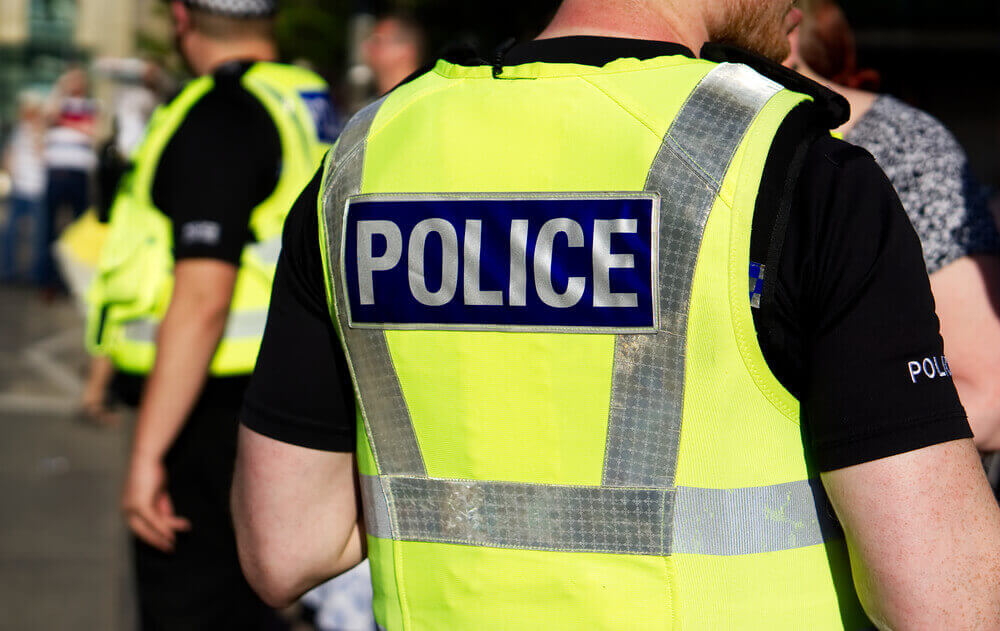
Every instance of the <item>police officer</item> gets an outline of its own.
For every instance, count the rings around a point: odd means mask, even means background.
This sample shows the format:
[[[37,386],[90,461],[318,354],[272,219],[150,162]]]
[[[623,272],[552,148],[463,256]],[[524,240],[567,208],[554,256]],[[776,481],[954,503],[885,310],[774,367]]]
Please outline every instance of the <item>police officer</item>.
[[[892,189],[869,155],[829,135],[848,113],[842,100],[774,63],[788,54],[786,35],[800,16],[787,0],[643,0],[625,3],[566,0],[541,38],[480,59],[447,59],[355,117],[289,217],[267,331],[243,413],[233,504],[242,559],[252,584],[276,605],[369,554],[377,620],[385,629],[763,629],[998,628],[1000,620],[1000,513],[990,493],[945,361],[919,245]],[[355,497],[363,504],[364,524],[356,523]],[[351,392],[358,394],[357,423],[352,420]]]
[[[154,115],[111,208],[109,232],[91,299],[88,339],[92,350],[110,357],[120,374],[116,387],[125,399],[140,406],[122,504],[128,524],[135,537],[135,564],[143,629],[269,629],[278,619],[251,591],[240,571],[228,507],[239,407],[261,341],[284,216],[325,153],[329,110],[328,85],[312,72],[274,63],[273,16],[276,3],[270,0],[187,0],[170,4],[178,49],[197,78]]]

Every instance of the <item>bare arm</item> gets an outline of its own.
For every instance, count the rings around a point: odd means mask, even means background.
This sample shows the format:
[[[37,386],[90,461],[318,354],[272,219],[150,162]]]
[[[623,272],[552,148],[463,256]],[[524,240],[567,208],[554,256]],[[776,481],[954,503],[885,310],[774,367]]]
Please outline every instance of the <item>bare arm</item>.
[[[264,601],[275,607],[284,607],[312,587],[360,563],[364,556],[363,535],[359,526],[353,454],[317,451],[279,442],[241,426],[232,494],[232,508],[241,563],[245,576]]]
[[[156,361],[145,388],[136,426],[129,469],[122,504],[132,530],[149,544],[164,550],[172,550],[175,531],[188,528],[187,522],[175,516],[165,489],[166,480],[162,462],[164,456],[180,432],[206,381],[209,367],[224,330],[238,269],[229,263],[205,259],[191,259],[179,262],[175,268],[175,285],[170,305],[158,332]]]
[[[1000,629],[1000,510],[986,481],[977,452],[971,440],[954,441],[823,474],[822,479],[847,536],[855,587],[870,618],[882,629],[898,631],[926,629]]]
[[[947,357],[954,381],[974,432],[976,445],[982,451],[1000,451],[1000,338],[1000,257],[985,255],[963,257],[931,276],[931,285],[935,300]]]
[[[86,384],[81,395],[81,405],[82,411],[87,418],[93,422],[103,426],[110,426],[117,425],[119,418],[108,406],[107,395],[110,384],[114,376],[114,365],[108,357],[100,356],[93,356],[90,361]]]

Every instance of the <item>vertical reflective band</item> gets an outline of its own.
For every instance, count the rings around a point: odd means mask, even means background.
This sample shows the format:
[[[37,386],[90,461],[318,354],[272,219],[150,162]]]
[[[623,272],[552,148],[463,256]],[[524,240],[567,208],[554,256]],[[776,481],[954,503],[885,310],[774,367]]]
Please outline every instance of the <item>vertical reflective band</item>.
[[[832,516],[820,482],[808,480],[768,486],[733,489],[681,488],[671,489],[561,486],[503,482],[383,476],[360,476],[367,533],[373,536],[393,540],[449,543],[502,548],[642,555],[694,554],[716,556],[746,555],[809,547],[842,536]],[[667,511],[673,508],[676,533],[672,541],[667,535]]]
[[[384,331],[353,329],[348,326],[345,309],[337,308],[339,326],[347,352],[348,362],[360,396],[362,415],[368,437],[379,471],[384,474],[425,476],[425,468],[408,410],[389,352]],[[326,179],[326,189],[323,193],[323,210],[327,241],[328,276],[332,281],[334,300],[346,305],[346,292],[339,269],[342,230],[347,198],[360,192],[367,139],[371,126],[382,103],[384,98],[361,110],[348,124],[342,133]]]
[[[660,301],[659,331],[657,335],[619,335],[616,342],[610,413],[602,484],[613,487],[640,486],[669,488],[674,485],[683,407],[687,321],[693,276],[707,218],[715,202],[731,161],[756,116],[781,87],[745,66],[736,64],[721,64],[708,73],[685,102],[666,135],[648,175],[645,189],[661,195],[659,255]]]

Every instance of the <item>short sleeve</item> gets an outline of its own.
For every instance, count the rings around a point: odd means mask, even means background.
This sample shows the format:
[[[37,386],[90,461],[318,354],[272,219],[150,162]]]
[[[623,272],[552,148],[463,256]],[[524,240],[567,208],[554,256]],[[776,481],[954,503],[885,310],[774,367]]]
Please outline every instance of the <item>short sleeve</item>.
[[[920,243],[889,181],[867,152],[829,137],[814,143],[799,182],[797,197],[782,251],[776,299],[797,344],[798,357],[787,362],[798,369],[802,421],[813,459],[820,470],[833,470],[972,435],[948,368],[930,286],[922,260]]]
[[[154,181],[153,198],[157,207],[171,219],[174,233],[174,255],[177,260],[193,258],[210,258],[238,265],[244,246],[253,239],[249,226],[251,211],[272,193],[277,184],[281,161],[280,141],[276,127],[262,105],[239,85],[234,77],[221,77],[217,86],[195,104],[164,150]]]
[[[306,187],[291,210],[285,224],[282,249],[277,266],[267,323],[255,369],[244,402],[240,421],[252,430],[279,441],[324,451],[353,452],[355,448],[355,414],[353,390],[345,357],[328,310],[319,241],[317,204],[321,185],[321,169]]]

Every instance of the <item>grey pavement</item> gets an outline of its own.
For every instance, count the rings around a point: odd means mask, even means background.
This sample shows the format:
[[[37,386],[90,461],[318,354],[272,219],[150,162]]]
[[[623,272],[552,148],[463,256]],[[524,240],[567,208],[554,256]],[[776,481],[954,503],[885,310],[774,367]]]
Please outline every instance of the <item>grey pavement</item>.
[[[0,286],[0,631],[122,631],[135,627],[128,571],[126,537],[116,506],[128,441],[123,430],[100,429],[82,422],[74,411],[87,359],[82,348],[82,321],[67,299],[43,304],[36,291]]]

